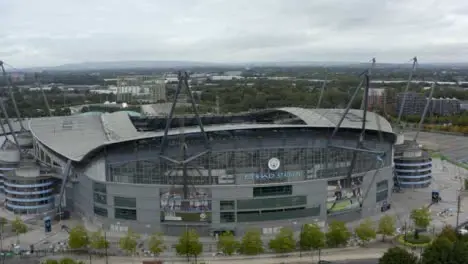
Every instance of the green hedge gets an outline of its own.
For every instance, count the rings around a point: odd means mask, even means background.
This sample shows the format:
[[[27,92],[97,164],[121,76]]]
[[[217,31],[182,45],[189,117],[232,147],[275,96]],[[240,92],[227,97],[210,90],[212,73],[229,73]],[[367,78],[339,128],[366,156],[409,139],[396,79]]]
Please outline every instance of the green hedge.
[[[397,237],[397,241],[401,244],[405,246],[412,247],[426,247],[430,245],[432,241],[432,237],[429,236],[424,234],[419,234],[419,238],[417,239],[414,238],[414,234],[413,233],[410,233],[406,234],[406,239],[405,241],[405,236],[404,234],[400,235]]]

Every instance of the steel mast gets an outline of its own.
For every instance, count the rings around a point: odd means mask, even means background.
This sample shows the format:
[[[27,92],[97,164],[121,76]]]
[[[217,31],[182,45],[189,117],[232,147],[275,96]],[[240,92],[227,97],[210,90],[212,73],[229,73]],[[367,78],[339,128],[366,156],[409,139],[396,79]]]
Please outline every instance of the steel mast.
[[[21,132],[27,131],[26,130],[23,124],[21,115],[16,102],[14,94],[13,89],[10,78],[7,75],[4,65],[3,61],[0,61],[0,66],[2,69],[3,77],[7,85],[10,97],[10,98],[12,101],[17,118],[21,128]]]
[[[407,93],[415,71],[416,70],[416,66],[418,61],[416,55],[412,60],[413,62],[411,70],[409,74],[407,84],[404,91],[402,103],[400,107],[398,117],[396,122],[399,127],[400,123],[403,112],[404,107],[406,100]]]
[[[48,100],[41,83],[39,73],[35,73],[35,82],[36,84],[40,89],[47,112],[51,118],[53,115],[49,105]]]
[[[0,98],[0,107],[6,120],[9,131],[11,134],[17,147],[21,154],[21,148],[17,137],[14,129],[11,123],[7,110],[5,106],[4,99],[2,98]],[[4,79],[6,84],[10,83],[9,82],[7,75],[6,77],[6,72],[3,65],[4,64],[3,61],[0,60],[0,67],[2,68],[3,76]],[[7,136],[6,133],[5,136]]]

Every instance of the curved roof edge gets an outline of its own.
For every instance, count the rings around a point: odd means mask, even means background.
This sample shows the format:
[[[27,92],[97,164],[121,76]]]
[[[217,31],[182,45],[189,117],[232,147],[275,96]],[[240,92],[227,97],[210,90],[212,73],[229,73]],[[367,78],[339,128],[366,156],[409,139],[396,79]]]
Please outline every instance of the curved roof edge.
[[[109,138],[106,134],[106,123],[100,118],[96,116],[73,116],[73,118],[67,117],[61,117],[43,118],[35,120],[30,120],[29,125],[32,134],[39,142],[59,155],[76,162],[80,162],[89,154],[105,146],[137,140],[164,136],[164,131],[129,133],[119,138]],[[255,112],[259,114],[277,111],[284,112],[296,117],[305,124],[297,125],[273,124],[223,124],[206,126],[205,131],[212,132],[226,130],[282,128],[285,127],[302,127],[335,128],[345,109],[308,109],[293,107],[283,107],[285,108],[267,109]],[[385,133],[394,134],[391,125],[384,117],[368,111],[367,118],[366,129],[376,131],[380,130]],[[361,130],[363,110],[351,109],[343,121],[340,127],[344,129],[352,129]],[[186,127],[184,133],[197,133],[201,132],[198,127]],[[129,119],[128,115],[119,114],[112,117],[115,119],[124,118]],[[180,133],[179,129],[169,130],[169,135],[176,135]],[[129,120],[121,120],[123,124],[129,124]],[[67,127],[69,123],[73,123],[74,129]],[[113,120],[114,124],[119,120]]]

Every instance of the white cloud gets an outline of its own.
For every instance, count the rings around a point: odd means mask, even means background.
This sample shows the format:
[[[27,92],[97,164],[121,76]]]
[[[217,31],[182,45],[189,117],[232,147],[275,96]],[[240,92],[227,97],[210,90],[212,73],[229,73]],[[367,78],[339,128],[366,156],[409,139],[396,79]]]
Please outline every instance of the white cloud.
[[[375,55],[379,61],[404,63],[417,54],[421,62],[468,62],[468,2],[464,0],[312,0],[195,0],[43,0],[39,1],[23,0],[1,0],[0,5],[0,58],[17,67],[58,64],[89,61],[144,60],[175,60],[219,62],[268,61],[366,61]]]

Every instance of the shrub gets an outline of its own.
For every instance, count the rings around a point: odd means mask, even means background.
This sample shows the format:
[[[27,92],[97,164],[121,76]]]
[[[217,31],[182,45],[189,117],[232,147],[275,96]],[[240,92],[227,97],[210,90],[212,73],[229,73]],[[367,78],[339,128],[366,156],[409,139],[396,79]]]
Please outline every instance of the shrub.
[[[403,245],[411,247],[426,247],[430,245],[432,240],[433,239],[429,236],[424,234],[419,234],[418,238],[414,238],[414,234],[410,233],[409,232],[406,236],[406,241],[405,239],[405,235],[399,235],[397,239],[397,241]]]

